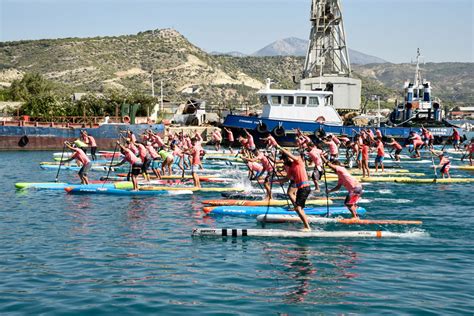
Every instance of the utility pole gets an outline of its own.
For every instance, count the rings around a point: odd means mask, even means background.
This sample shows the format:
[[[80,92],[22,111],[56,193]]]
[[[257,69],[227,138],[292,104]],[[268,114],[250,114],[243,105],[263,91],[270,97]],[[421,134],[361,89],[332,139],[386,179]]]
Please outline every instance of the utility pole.
[[[161,106],[160,107],[162,113],[164,109],[163,98],[163,79],[161,79],[161,90],[160,88],[161,93],[160,98],[160,102]]]
[[[151,72],[151,89],[152,97],[155,97],[154,84],[154,69],[152,69]]]
[[[380,129],[381,121],[381,115],[380,111],[381,113],[380,97],[381,96],[377,96],[378,100],[378,112],[377,116],[378,120],[378,126]]]

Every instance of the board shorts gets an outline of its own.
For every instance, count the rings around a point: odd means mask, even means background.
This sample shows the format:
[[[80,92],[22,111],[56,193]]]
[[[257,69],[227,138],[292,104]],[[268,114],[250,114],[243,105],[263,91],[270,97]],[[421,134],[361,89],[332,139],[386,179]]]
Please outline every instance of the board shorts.
[[[363,192],[362,187],[356,187],[352,192],[351,190],[347,196],[346,196],[344,204],[347,205],[352,205],[357,204],[360,199]]]
[[[362,161],[362,152],[359,152],[357,156],[357,161]]]
[[[192,165],[191,168],[191,172],[194,173],[198,174],[200,170],[200,166],[198,165]]]
[[[152,159],[145,159],[142,165],[142,173],[146,173],[149,168],[151,165],[153,161]]]
[[[153,169],[158,169],[160,166],[160,160],[159,158],[155,158],[154,160],[153,158],[151,165]]]
[[[301,207],[301,208],[305,208],[305,204],[308,197],[311,191],[311,190],[310,186],[304,186],[306,187],[298,188],[296,195],[296,198],[295,205]]]
[[[141,163],[136,163],[132,165],[131,173],[133,176],[137,176],[141,173],[142,173],[143,164]]]
[[[398,149],[395,151],[395,155],[400,155],[400,154],[402,151],[402,149]]]
[[[453,140],[452,144],[454,145],[458,145],[459,144],[459,140]]]
[[[383,163],[384,159],[384,156],[376,156],[375,161],[375,163]]]
[[[88,176],[87,175],[90,170],[92,166],[92,162],[90,162],[82,166],[78,173],[80,177],[84,176]]]
[[[449,162],[445,164],[444,164],[440,170],[441,173],[445,174],[449,172],[451,165],[451,163]]]
[[[319,167],[315,167],[313,172],[311,176],[311,178],[315,181],[319,181],[324,173],[323,169]]]

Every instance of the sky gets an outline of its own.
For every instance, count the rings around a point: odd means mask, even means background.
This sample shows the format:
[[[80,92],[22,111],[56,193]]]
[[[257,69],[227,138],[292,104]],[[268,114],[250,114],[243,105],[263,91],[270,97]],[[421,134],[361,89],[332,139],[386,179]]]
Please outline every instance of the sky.
[[[292,37],[308,39],[311,26],[309,21],[311,0],[0,0],[0,42],[33,39],[75,37],[88,37],[133,34],[150,29],[174,28],[203,50],[224,52],[237,51],[250,54],[277,40]],[[474,62],[474,0],[342,0],[348,47],[396,63],[409,62],[416,56],[416,49],[420,48],[426,62]]]

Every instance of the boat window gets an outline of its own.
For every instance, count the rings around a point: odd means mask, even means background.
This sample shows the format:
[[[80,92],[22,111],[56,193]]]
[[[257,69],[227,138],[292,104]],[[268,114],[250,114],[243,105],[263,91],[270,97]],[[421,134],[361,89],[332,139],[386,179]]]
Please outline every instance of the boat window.
[[[267,95],[264,95],[260,96],[260,102],[261,104],[266,105],[268,104],[268,97]]]
[[[300,106],[304,106],[306,105],[307,97],[305,96],[298,96],[296,99],[296,105]]]
[[[284,96],[283,105],[293,105],[294,103],[294,96]]]
[[[316,107],[319,106],[319,98],[317,97],[309,97],[309,99],[308,106],[312,107]]]
[[[281,96],[273,96],[271,97],[272,101],[272,105],[281,105],[282,101],[281,103]]]

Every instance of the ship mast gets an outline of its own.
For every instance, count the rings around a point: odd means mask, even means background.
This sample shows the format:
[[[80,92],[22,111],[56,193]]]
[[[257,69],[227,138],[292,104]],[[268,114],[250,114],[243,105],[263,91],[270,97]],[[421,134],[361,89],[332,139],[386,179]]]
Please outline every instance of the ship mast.
[[[341,0],[312,0],[311,14],[310,19],[311,24],[310,41],[307,53],[300,86],[301,90],[325,90],[333,92],[331,103],[338,110],[342,112],[347,111],[359,111],[361,103],[361,80],[351,77],[351,68],[343,19]]]
[[[312,26],[310,37],[310,43],[307,54],[304,67],[303,78],[309,78],[327,75],[335,75],[349,77],[351,74],[351,69],[342,14],[342,8],[340,0],[312,0],[311,17],[310,19]]]
[[[420,53],[420,49],[418,48],[417,50],[416,65],[415,79],[414,82],[415,87],[418,87],[420,84],[421,77],[420,60],[421,55]]]

